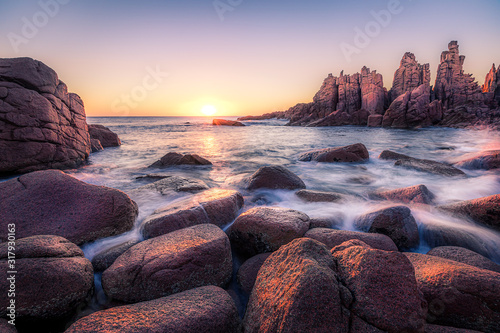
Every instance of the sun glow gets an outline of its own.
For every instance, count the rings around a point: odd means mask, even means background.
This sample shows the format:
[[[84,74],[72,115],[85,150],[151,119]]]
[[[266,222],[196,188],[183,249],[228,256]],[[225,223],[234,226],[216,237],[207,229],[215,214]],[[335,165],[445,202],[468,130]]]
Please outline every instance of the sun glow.
[[[212,105],[206,105],[201,108],[201,113],[205,115],[206,116],[210,116],[214,115],[217,111],[217,109]]]

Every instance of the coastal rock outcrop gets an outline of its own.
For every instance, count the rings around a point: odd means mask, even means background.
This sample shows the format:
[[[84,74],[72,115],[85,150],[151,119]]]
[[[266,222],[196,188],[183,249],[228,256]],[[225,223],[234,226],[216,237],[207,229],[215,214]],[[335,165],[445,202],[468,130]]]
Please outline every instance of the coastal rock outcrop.
[[[299,161],[303,161],[330,162],[358,162],[365,161],[369,159],[369,154],[367,148],[361,143],[351,145],[342,147],[328,148],[313,151],[304,153],[299,156]]]
[[[0,227],[6,230],[8,224],[12,223],[16,224],[16,236],[20,238],[38,235],[56,235],[64,237],[78,245],[104,237],[108,237],[122,233],[131,229],[138,214],[138,205],[124,193],[115,189],[87,184],[61,171],[55,170],[46,170],[29,173],[8,181],[0,183],[0,208],[1,214]],[[7,233],[0,233],[0,241],[6,241]]]
[[[496,169],[500,168],[500,150],[491,150],[482,152],[477,156],[467,159],[458,162],[453,165],[460,168],[469,169],[473,169],[471,170],[480,169],[487,170]]]
[[[354,225],[359,229],[366,232],[379,233],[389,236],[394,242],[400,250],[415,248],[419,245],[420,239],[417,224],[409,208],[405,206],[394,206],[365,214],[359,217],[354,221]]]
[[[142,242],[132,247],[120,256],[102,275],[102,282],[103,288],[107,295],[113,298],[124,302],[131,303],[154,299],[202,286],[213,285],[222,287],[230,280],[232,273],[232,261],[230,243],[226,234],[219,228],[210,224],[203,224],[180,230]]]
[[[309,217],[305,214],[295,210],[278,207],[255,207],[240,215],[231,226],[228,231],[229,237],[235,250],[249,257],[261,253],[272,252],[296,238],[302,237],[309,229]]]
[[[500,105],[500,67],[495,69],[495,64],[493,64],[489,72],[485,78],[485,82],[482,87],[482,91],[486,96],[486,100],[491,102],[493,107]]]
[[[171,166],[186,165],[212,165],[212,163],[206,159],[196,154],[187,154],[183,155],[179,153],[174,152],[170,152],[165,155],[159,160],[149,166],[151,167],[155,167],[159,168]]]
[[[296,175],[286,168],[282,166],[266,166],[259,169],[249,177],[247,187],[248,190],[266,189],[285,189],[290,190],[305,189],[306,187],[305,183]]]
[[[28,58],[14,58],[12,59],[0,59],[0,152],[0,175],[22,173],[47,169],[64,169],[77,167],[83,163],[91,152],[91,146],[83,103],[79,95],[68,93],[66,85],[58,79],[56,72],[41,62]]]
[[[176,230],[201,224],[214,224],[220,227],[232,222],[237,216],[244,203],[244,199],[240,193],[234,190],[212,189],[198,194],[192,197],[172,203],[158,209],[151,215],[144,220],[142,227],[142,233],[146,239],[159,236]]]
[[[462,247],[449,246],[435,247],[426,254],[435,256],[459,262],[482,269],[490,270],[495,272],[500,273],[500,265],[499,265],[485,257],[475,252]]]
[[[213,125],[218,126],[245,126],[244,124],[238,121],[227,120],[221,119],[214,119],[212,123]]]
[[[396,153],[391,151],[385,150],[379,156],[380,159],[387,160],[395,160],[395,166],[400,166],[419,171],[431,173],[450,177],[459,176],[465,176],[464,172],[450,165],[435,161],[431,160],[414,158],[403,154]]]
[[[408,92],[411,92],[422,85],[426,86],[430,86],[430,67],[428,63],[422,65],[417,62],[414,54],[407,51],[404,55],[400,63],[400,67],[395,71],[392,88],[389,92],[389,102],[391,103],[400,96]]]
[[[88,125],[88,129],[91,139],[98,140],[103,148],[121,146],[121,141],[116,133],[113,132],[108,128],[102,125],[93,124]]]
[[[482,269],[454,261],[433,256],[415,253],[405,253],[414,266],[416,278],[420,288],[429,305],[427,321],[434,324],[469,329],[479,330],[483,332],[498,332],[500,328],[500,304],[497,299],[500,292],[500,273]]]
[[[145,333],[158,332],[181,333],[224,332],[237,332],[240,322],[235,304],[227,292],[217,286],[206,286],[197,288],[154,300],[130,305],[122,306],[96,312],[77,321],[65,333],[91,333],[95,332],[124,333]]]
[[[15,318],[17,322],[24,321],[32,323],[65,319],[88,301],[92,292],[94,279],[92,266],[89,260],[85,258],[83,252],[76,245],[61,237],[43,235],[17,239],[15,243],[15,249],[10,251],[8,242],[0,243],[0,267],[2,271],[0,282],[0,288],[5,291],[6,295],[0,298],[0,317],[6,317],[9,304],[7,293],[11,283],[15,285]],[[11,252],[15,251],[15,269],[14,280],[8,278],[9,264],[8,260]]]

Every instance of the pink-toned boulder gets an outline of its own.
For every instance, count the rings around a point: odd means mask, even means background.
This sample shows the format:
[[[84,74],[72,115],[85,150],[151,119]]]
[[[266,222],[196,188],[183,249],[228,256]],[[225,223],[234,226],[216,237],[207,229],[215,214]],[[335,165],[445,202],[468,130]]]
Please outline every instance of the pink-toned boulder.
[[[342,332],[348,332],[349,316],[346,303],[352,298],[349,291],[342,287],[337,278],[333,258],[323,244],[314,240],[306,238],[297,239],[282,247],[268,258],[260,269],[251,294],[243,321],[244,332],[248,333],[259,332],[315,332],[319,333]],[[345,301],[340,297],[345,293]]]
[[[490,270],[495,272],[500,273],[500,266],[494,262],[480,254],[462,247],[450,246],[443,246],[434,248],[427,253],[429,255],[440,257],[445,259],[452,260],[473,266],[482,269]]]
[[[353,296],[350,308],[352,321],[351,332],[422,332],[424,326],[427,309],[427,305],[418,287],[413,267],[409,260],[401,252],[390,252],[371,248],[359,240],[351,240],[340,245],[331,250],[337,269],[339,280],[349,289]]]
[[[64,237],[77,244],[93,241],[100,238],[112,236],[130,230],[133,226],[138,213],[138,206],[124,193],[115,189],[87,184],[61,171],[55,170],[47,170],[30,173],[8,181],[0,183],[0,209],[1,215],[0,226],[3,230],[7,230],[7,224],[16,223],[16,236],[20,238],[37,235],[56,235]],[[0,232],[0,241],[5,241],[8,235]]]
[[[244,124],[238,121],[227,120],[221,119],[214,119],[212,123],[216,126],[245,126]]]
[[[91,139],[99,140],[99,141],[103,148],[120,146],[121,142],[117,134],[113,132],[108,128],[102,125],[92,124],[88,126],[89,132]]]
[[[457,167],[467,169],[480,169],[487,170],[496,169],[500,168],[500,150],[490,150],[481,153],[478,156],[463,160],[454,164]]]
[[[232,260],[229,239],[221,229],[211,224],[203,224],[183,229],[142,242],[132,247],[120,256],[102,275],[102,283],[105,293],[113,299],[129,303],[150,300],[198,287],[209,285],[223,286],[230,280],[232,273]]]
[[[471,200],[468,200],[452,204],[440,206],[438,208],[452,213],[452,214],[469,218],[476,222],[492,228],[496,230],[500,230],[500,194],[490,196]]]
[[[373,114],[375,115],[370,115],[368,118],[367,126],[370,127],[379,127],[382,125],[383,115],[377,114]]]
[[[343,230],[338,230],[323,228],[315,228],[308,231],[304,236],[305,237],[311,238],[321,242],[327,246],[327,248],[331,249],[347,241],[355,239],[362,241],[373,248],[388,251],[399,251],[392,239],[385,235],[376,233],[367,233]]]
[[[282,166],[266,166],[262,167],[249,177],[247,188],[248,190],[267,189],[283,189],[290,190],[305,189],[306,186],[302,180],[296,175],[284,167]]]
[[[310,202],[336,202],[341,200],[345,197],[342,194],[333,192],[314,191],[310,190],[307,190],[303,189],[305,190],[300,190],[295,193],[298,197],[305,201]]]
[[[92,333],[96,332],[119,333],[150,333],[155,332],[184,333],[193,333],[212,332],[229,333],[238,332],[240,321],[235,304],[227,292],[218,287],[210,286],[197,288],[154,300],[125,306],[121,306],[106,310],[96,312],[77,321],[65,333]]]
[[[212,165],[212,163],[206,159],[196,154],[189,154],[183,155],[179,153],[174,152],[170,152],[165,155],[159,160],[149,166],[152,167],[162,168],[171,166],[188,165],[201,166]]]
[[[28,58],[0,59],[0,175],[16,174],[48,169],[62,169],[75,168],[81,165],[90,154],[91,146],[83,103],[80,97],[67,91],[67,87],[58,77],[56,72],[41,62]]]
[[[415,253],[405,253],[414,266],[417,282],[429,305],[428,322],[434,324],[476,330],[483,332],[500,332],[500,304],[498,296],[500,292],[500,273],[482,269],[454,261],[434,256]]]
[[[409,249],[418,247],[420,240],[417,224],[409,208],[405,206],[395,206],[391,207],[364,214],[354,221],[354,225],[359,229],[365,232],[379,233],[389,236],[394,242],[400,250]]]
[[[232,222],[237,216],[244,203],[244,199],[240,193],[234,190],[212,189],[183,200],[172,203],[158,209],[151,215],[145,219],[142,225],[142,233],[145,238],[151,238],[184,228],[196,225],[209,223],[214,224],[220,227]]]
[[[19,322],[40,323],[51,321],[63,320],[89,301],[92,293],[94,277],[92,266],[89,260],[85,258],[81,249],[64,238],[56,236],[34,236],[15,240],[14,249],[8,249],[12,244],[6,243],[0,243],[0,287],[6,294],[0,298],[0,317],[14,319],[17,325]],[[11,270],[9,259],[9,253],[15,253],[15,274],[7,273]],[[8,309],[10,299],[15,299],[15,318],[10,317],[11,313]],[[14,288],[15,297],[7,298],[7,290]]]
[[[240,215],[227,231],[232,244],[236,251],[248,257],[267,252],[273,252],[294,239],[302,237],[309,230],[309,217],[305,214],[295,210],[277,207],[255,207]]]
[[[365,146],[360,143],[342,147],[329,148],[308,152],[301,155],[300,154],[299,161],[334,162],[360,162],[365,161],[369,159],[369,154]]]
[[[272,254],[270,253],[262,253],[250,258],[243,263],[240,267],[237,274],[237,280],[240,286],[245,293],[250,294],[252,290],[256,280],[260,268],[268,257]]]
[[[100,151],[104,149],[101,143],[98,139],[91,139],[91,152],[94,153]]]
[[[431,204],[435,196],[428,189],[425,185],[417,185],[393,190],[382,191],[370,193],[370,199],[379,200],[387,200],[396,202],[400,202],[408,204],[419,203],[427,204]]]

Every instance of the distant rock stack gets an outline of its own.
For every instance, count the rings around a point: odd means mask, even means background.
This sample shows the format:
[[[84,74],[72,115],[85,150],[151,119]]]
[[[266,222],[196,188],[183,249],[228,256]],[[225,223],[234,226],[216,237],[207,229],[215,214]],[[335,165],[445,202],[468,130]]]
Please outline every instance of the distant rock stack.
[[[463,73],[464,56],[459,54],[458,41],[451,41],[448,46],[448,51],[442,52],[434,89],[430,85],[430,64],[419,64],[414,54],[409,52],[405,53],[394,75],[393,85],[388,93],[384,87],[382,75],[363,66],[360,74],[344,75],[343,70],[338,78],[329,74],[311,103],[298,104],[286,111],[279,111],[261,116],[240,117],[240,120],[250,120],[269,119],[274,117],[288,119],[291,126],[308,126],[312,127],[325,126],[359,125],[373,127],[413,128],[431,126],[456,127],[483,126],[484,125],[500,129],[500,70],[493,66],[486,78],[485,84],[481,88],[472,75]]]
[[[67,168],[74,168],[82,164],[91,151],[91,147],[83,102],[79,96],[72,93],[68,93],[66,85],[58,79],[56,72],[41,62],[28,58],[16,58],[14,59],[0,59],[0,175],[23,173],[39,170],[54,168],[62,169]]]

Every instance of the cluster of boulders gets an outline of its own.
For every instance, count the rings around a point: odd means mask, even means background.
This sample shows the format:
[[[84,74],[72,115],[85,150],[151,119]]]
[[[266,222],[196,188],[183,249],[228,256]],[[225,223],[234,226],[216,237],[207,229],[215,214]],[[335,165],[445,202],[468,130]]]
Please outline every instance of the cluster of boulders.
[[[0,59],[0,152],[0,176],[25,173],[39,170],[75,168],[83,164],[91,152],[96,152],[106,147],[117,146],[121,144],[117,136],[104,126],[96,125],[87,125],[83,101],[79,96],[73,93],[69,93],[66,84],[59,79],[56,72],[41,62],[28,58],[15,58],[11,59]]]
[[[252,120],[278,118],[289,120],[289,126],[329,126],[358,125],[374,127],[410,128],[431,126],[464,127],[486,125],[499,129],[500,109],[500,69],[496,69],[494,65],[486,77],[485,84],[481,87],[470,74],[463,73],[464,56],[459,54],[459,46],[455,40],[448,44],[448,50],[442,53],[434,87],[430,86],[430,64],[419,64],[414,54],[408,52],[404,54],[399,67],[395,72],[392,87],[388,92],[384,87],[382,75],[363,66],[361,73],[345,76],[342,71],[338,78],[331,74],[327,77],[311,103],[300,103],[286,111],[279,111],[258,116],[241,117],[237,120]]]
[[[464,218],[500,231],[500,195],[433,208],[434,196],[425,185],[369,193],[368,197],[381,203],[380,208],[360,214],[353,223],[358,231],[338,230],[328,222],[312,219],[303,212],[275,206],[251,206],[246,209],[243,195],[239,191],[216,188],[196,188],[184,199],[161,207],[142,222],[141,229],[144,240],[125,241],[97,254],[90,262],[77,245],[130,230],[137,216],[137,205],[125,194],[117,190],[86,184],[60,171],[49,170],[34,172],[0,184],[0,209],[4,214],[0,227],[6,229],[9,224],[16,224],[17,283],[21,287],[16,297],[16,325],[20,332],[38,331],[95,332],[242,332],[475,332],[496,332],[500,330],[500,266],[475,250],[465,242],[462,248],[445,240],[427,254],[404,252],[418,247],[421,241],[417,223],[412,213],[415,204]],[[293,191],[298,198],[307,202],[341,202],[350,194],[309,190],[299,177],[283,166],[265,166],[244,180],[242,192],[250,195],[274,189]],[[365,146],[359,143],[351,146],[336,147],[305,153],[307,162],[362,163],[370,158]],[[162,174],[151,174],[138,180],[157,180],[141,190],[177,189],[198,183]],[[87,307],[94,291],[94,272],[102,272],[102,289],[109,299],[108,309],[89,311]],[[418,159],[416,170],[452,177],[444,163]],[[8,272],[9,245],[3,234],[0,245],[0,266]],[[412,157],[386,151],[380,156],[405,161]],[[2,297],[0,316],[8,320],[7,299]],[[2,278],[0,286],[7,291],[10,281]],[[237,281],[237,287],[230,287],[230,281]],[[241,319],[237,309],[245,311]]]

